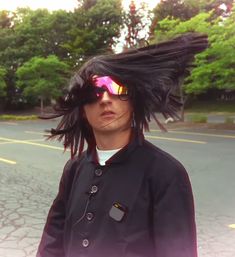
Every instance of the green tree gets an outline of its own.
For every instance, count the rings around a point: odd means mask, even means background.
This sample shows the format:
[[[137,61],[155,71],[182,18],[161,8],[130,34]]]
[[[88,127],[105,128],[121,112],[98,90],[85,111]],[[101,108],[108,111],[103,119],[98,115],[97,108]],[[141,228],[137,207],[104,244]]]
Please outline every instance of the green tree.
[[[109,51],[112,51],[112,46],[115,41],[115,37],[119,37],[120,27],[122,23],[122,15],[121,0],[85,0],[78,2],[78,8],[73,12],[60,11],[50,12],[45,9],[32,10],[28,8],[19,8],[13,13],[5,11],[0,14],[0,65],[7,69],[6,79],[7,87],[7,106],[13,105],[17,106],[17,102],[21,99],[20,91],[16,88],[16,82],[15,73],[18,68],[35,56],[46,57],[50,55],[55,55],[61,60],[74,67],[79,66],[84,60],[90,56]]]
[[[16,80],[15,75],[16,70],[26,62],[35,56],[41,56],[46,57],[53,54],[57,55],[60,59],[65,61],[69,59],[68,51],[61,46],[70,38],[67,32],[73,26],[72,19],[72,13],[60,10],[51,13],[45,9],[39,9],[34,11],[28,8],[19,8],[13,13],[5,11],[0,14],[0,26],[2,25],[0,32],[0,65],[5,67],[7,70],[6,80],[7,86],[7,95],[5,99],[7,108],[13,106],[18,107],[17,103],[22,98],[19,91],[16,86],[15,81]]]
[[[64,49],[64,44],[70,40],[70,36],[68,32],[74,26],[73,21],[73,13],[71,12],[67,12],[63,10],[59,10],[51,13],[49,17],[49,28],[46,34],[46,41],[47,55],[53,54],[57,56],[60,60],[64,60],[65,62],[69,62],[69,53],[65,47]]]
[[[6,95],[6,86],[5,77],[7,72],[5,68],[0,67],[0,98],[3,97],[7,96]]]
[[[5,97],[1,99],[1,106],[7,106],[8,104],[9,103],[13,101],[13,95],[15,94],[14,83],[14,72],[12,73],[13,68],[15,61],[13,52],[11,49],[11,44],[14,40],[15,36],[14,35],[14,28],[13,30],[14,21],[13,23],[14,15],[8,11],[4,10],[0,12],[0,66],[4,68],[6,88],[5,87],[4,93]]]
[[[234,49],[235,43],[235,8],[234,8],[231,15],[228,18],[213,25],[208,33],[209,33],[211,45],[209,49],[201,55],[197,60],[197,68],[193,69],[191,76],[188,79],[188,83],[185,89],[187,93],[200,94],[206,92],[211,89],[224,91],[225,90],[235,90],[235,53]]]
[[[211,20],[217,19],[219,17],[226,17],[230,15],[234,1],[235,0],[196,0],[198,1],[192,0],[161,0],[159,4],[153,9],[153,17],[151,27],[150,25],[151,37],[154,33],[154,29],[159,28],[159,22],[166,18],[174,20],[178,20],[183,21],[189,20],[193,17],[201,13],[214,13],[210,17]]]
[[[22,90],[24,95],[26,99],[37,101],[37,99],[40,99],[41,105],[41,112],[43,112],[44,102],[46,100],[50,100],[56,98],[61,94],[62,90],[66,85],[69,73],[69,66],[65,63],[61,61],[55,56],[51,55],[46,58],[38,57],[34,57],[17,69],[17,86]]]
[[[189,32],[197,32],[209,34],[214,23],[210,21],[211,13],[201,13],[186,21],[182,21],[179,19],[174,19],[166,18],[160,21],[159,22],[158,26],[155,30],[154,33],[154,37],[153,41],[156,42],[166,40],[174,37],[180,34],[186,33]]]
[[[120,29],[122,25],[123,19],[123,15],[122,8],[120,0],[101,0],[93,1],[84,1],[80,2],[80,7],[75,10],[73,16],[73,28],[68,32],[71,38],[64,46],[70,54],[71,64],[75,67],[79,66],[88,58],[95,55],[103,53],[112,51],[112,47],[115,42],[115,38],[119,37],[120,33]]]
[[[46,56],[54,54],[58,56],[62,60],[68,58],[68,53],[62,46],[69,38],[67,32],[72,26],[72,14],[61,10],[50,13],[47,9],[42,9],[32,10],[28,8],[19,8],[16,12],[13,20],[14,26],[14,37],[12,41],[8,42],[9,46],[9,50],[8,57],[13,55],[15,61],[14,66],[16,69],[24,63],[30,59],[35,56]],[[10,57],[11,66],[12,65],[12,61]]]
[[[153,11],[155,18],[159,21],[164,19],[168,17],[174,19],[179,19],[183,21],[188,20],[198,14],[202,12],[208,12],[213,11],[215,15],[215,17],[218,17],[225,14],[230,12],[232,8],[233,2],[233,0],[196,0],[198,1],[192,0],[161,0],[159,4],[155,7]]]
[[[191,1],[191,4],[189,1],[175,0],[161,0],[159,4],[155,7],[153,11],[155,18],[159,21],[160,21],[168,17],[174,19],[187,20],[198,14],[200,1]]]
[[[211,14],[209,13],[201,13],[186,21],[182,21],[179,19],[174,19],[166,18],[159,22],[158,27],[155,31],[155,37],[153,41],[156,42],[163,41],[176,37],[177,35],[189,32],[197,32],[209,34],[213,25],[210,19]],[[184,103],[186,102],[187,96],[185,96],[185,92],[189,92],[187,91],[187,87],[186,85],[182,85],[178,88],[180,89],[178,93],[180,94],[181,100],[183,104],[181,111],[181,119],[184,120]],[[207,50],[202,53],[198,54],[196,57],[196,62],[199,66],[199,59],[201,63],[203,62],[207,62],[206,56],[208,51],[209,50]]]
[[[197,55],[195,61],[195,67],[192,69],[191,74],[187,79],[185,84],[184,89],[187,94],[192,94],[197,95],[213,91],[223,92],[226,90],[235,90],[235,53],[234,49],[235,41],[235,10],[234,8],[226,19],[222,18],[218,18],[214,20],[210,18],[214,13],[201,13],[187,21],[181,21],[178,19],[165,19],[159,22],[159,28],[155,32],[155,41],[163,40],[171,38],[177,35],[189,32],[196,32],[207,33],[209,40],[209,48],[205,51]]]

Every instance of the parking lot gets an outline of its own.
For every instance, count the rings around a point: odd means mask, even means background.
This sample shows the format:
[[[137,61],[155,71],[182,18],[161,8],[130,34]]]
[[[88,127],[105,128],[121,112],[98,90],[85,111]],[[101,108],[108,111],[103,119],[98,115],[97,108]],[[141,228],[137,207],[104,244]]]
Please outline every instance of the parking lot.
[[[70,157],[69,152],[63,152],[63,145],[58,142],[45,141],[44,130],[55,126],[57,121],[26,121],[22,122],[0,122],[0,257],[34,257],[36,252],[48,210],[57,192],[59,180],[65,163]],[[223,130],[211,130],[199,128],[172,129],[167,133],[160,132],[157,127],[146,133],[146,138],[154,144],[173,155],[183,163],[187,170],[192,184],[195,202],[198,239],[198,247],[199,257],[235,257],[235,167],[234,163],[235,155],[235,131]]]

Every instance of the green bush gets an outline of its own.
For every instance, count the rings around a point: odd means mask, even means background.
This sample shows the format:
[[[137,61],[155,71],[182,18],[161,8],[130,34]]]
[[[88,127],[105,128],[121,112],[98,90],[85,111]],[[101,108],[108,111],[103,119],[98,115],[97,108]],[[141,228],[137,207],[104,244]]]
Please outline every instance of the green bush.
[[[14,115],[0,115],[0,120],[19,120],[17,121],[22,120],[36,120],[38,117],[35,115],[22,116]]]
[[[189,121],[193,122],[194,123],[207,123],[207,116],[202,114],[193,114],[189,116]]]

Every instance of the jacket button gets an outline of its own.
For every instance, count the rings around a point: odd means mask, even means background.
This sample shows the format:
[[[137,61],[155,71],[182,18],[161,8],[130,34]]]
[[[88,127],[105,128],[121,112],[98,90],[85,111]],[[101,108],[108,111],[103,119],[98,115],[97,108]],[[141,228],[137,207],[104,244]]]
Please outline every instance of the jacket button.
[[[88,247],[89,245],[89,240],[87,239],[83,239],[82,244],[83,247]]]
[[[93,194],[97,193],[98,189],[99,188],[95,185],[94,184],[91,188],[90,193]]]
[[[90,212],[89,211],[86,215],[87,220],[90,221],[93,219],[94,215],[94,214]]]
[[[95,171],[95,175],[99,177],[103,174],[103,171],[100,169],[96,169]]]

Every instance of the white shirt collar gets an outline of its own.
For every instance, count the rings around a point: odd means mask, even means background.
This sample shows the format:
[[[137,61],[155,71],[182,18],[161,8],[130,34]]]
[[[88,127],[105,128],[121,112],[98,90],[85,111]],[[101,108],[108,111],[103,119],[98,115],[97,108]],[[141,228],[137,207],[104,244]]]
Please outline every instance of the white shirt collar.
[[[109,159],[120,150],[122,149],[122,148],[110,150],[101,150],[97,148],[97,145],[96,147],[97,154],[98,160],[100,165],[105,165],[105,162]]]

